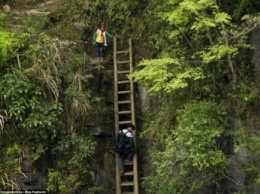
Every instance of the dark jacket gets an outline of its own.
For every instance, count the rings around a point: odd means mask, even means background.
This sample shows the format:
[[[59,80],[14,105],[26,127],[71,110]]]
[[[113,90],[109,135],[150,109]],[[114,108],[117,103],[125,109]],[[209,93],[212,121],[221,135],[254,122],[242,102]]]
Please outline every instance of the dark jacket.
[[[123,129],[123,131],[126,135],[125,146],[125,151],[134,151],[135,148],[134,139],[131,132],[130,133],[127,129]]]

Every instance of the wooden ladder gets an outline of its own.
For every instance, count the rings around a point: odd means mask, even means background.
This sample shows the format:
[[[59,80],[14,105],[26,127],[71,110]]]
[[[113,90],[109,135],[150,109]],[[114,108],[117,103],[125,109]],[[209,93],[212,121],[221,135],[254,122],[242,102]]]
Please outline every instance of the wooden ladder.
[[[118,51],[117,39],[115,37],[114,40],[114,100],[115,126],[115,133],[117,134],[122,127],[126,127],[124,126],[131,123],[136,126],[135,115],[134,92],[134,86],[133,79],[129,76],[133,70],[132,40],[129,38],[128,45],[128,49],[123,51]],[[116,154],[115,162],[116,174],[116,194],[139,194],[138,168],[138,160],[137,153],[135,153],[132,163],[125,163],[125,173],[122,175],[120,174],[118,162],[118,154]],[[136,133],[135,129],[133,135],[135,143],[135,147],[137,148]]]

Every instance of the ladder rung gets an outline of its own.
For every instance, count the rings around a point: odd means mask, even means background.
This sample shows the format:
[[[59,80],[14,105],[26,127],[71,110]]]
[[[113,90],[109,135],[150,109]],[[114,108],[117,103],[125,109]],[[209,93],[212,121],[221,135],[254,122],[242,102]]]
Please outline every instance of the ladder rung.
[[[125,162],[124,165],[129,166],[133,165],[133,162]]]
[[[126,172],[123,174],[121,175],[124,176],[133,176],[134,175],[133,171],[130,171]]]
[[[123,84],[130,83],[130,80],[125,80],[127,81],[118,81],[118,84]]]
[[[118,101],[118,104],[130,104],[132,102],[130,101]]]
[[[129,121],[123,121],[119,122],[119,124],[131,124],[133,122]],[[129,164],[130,165],[132,163],[125,163],[125,165]]]
[[[117,54],[120,54],[125,53],[125,54],[129,52],[128,50],[124,51],[117,51]]]
[[[132,92],[130,91],[118,91],[118,94],[130,94]]]
[[[119,114],[131,114],[133,112],[129,111],[119,111]]]
[[[121,64],[130,63],[130,61],[117,61],[117,64]]]
[[[134,184],[134,182],[126,181],[127,182],[123,182],[122,181],[121,186],[133,186]]]
[[[116,73],[121,74],[129,74],[131,72],[129,71],[119,71]]]

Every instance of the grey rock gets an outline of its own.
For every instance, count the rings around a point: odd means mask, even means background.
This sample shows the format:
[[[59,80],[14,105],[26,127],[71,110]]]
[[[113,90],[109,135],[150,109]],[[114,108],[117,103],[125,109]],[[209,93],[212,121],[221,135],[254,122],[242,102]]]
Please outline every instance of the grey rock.
[[[11,9],[9,5],[4,5],[3,8],[3,12],[8,13],[12,12],[11,11]]]

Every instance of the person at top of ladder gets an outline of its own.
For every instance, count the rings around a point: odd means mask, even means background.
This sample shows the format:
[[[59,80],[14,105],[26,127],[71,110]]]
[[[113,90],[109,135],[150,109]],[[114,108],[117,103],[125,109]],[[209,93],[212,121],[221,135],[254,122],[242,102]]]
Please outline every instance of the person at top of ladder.
[[[96,53],[97,59],[103,61],[104,53],[104,46],[107,46],[107,38],[113,38],[113,35],[112,35],[106,31],[105,31],[103,23],[100,28],[98,28],[94,34],[93,39],[93,44],[96,45]]]
[[[127,162],[132,162],[135,151],[135,147],[133,135],[133,131],[135,130],[135,126],[133,124],[129,124],[127,127],[127,129],[122,129],[120,132],[125,134],[126,136],[126,138],[123,152],[119,154],[119,162],[118,160],[120,172],[122,174],[124,174],[124,163]]]

